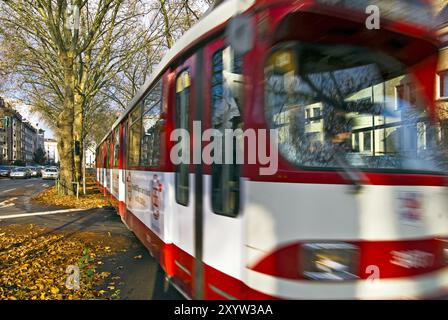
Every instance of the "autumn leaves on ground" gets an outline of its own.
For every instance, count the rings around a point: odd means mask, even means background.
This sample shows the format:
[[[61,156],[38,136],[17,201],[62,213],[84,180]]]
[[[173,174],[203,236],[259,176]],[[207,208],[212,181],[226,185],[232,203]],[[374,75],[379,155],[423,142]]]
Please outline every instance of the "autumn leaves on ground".
[[[120,235],[114,235],[108,232],[90,231],[60,231],[32,224],[13,224],[0,227],[0,299],[66,299],[70,300],[79,299],[120,299],[120,293],[115,284],[121,281],[118,276],[100,270],[103,264],[102,259],[125,251],[129,244],[129,239]],[[34,201],[42,204],[81,208],[92,208],[109,205],[108,201],[104,199],[99,192],[93,192],[78,199],[72,196],[58,196],[54,186],[35,196]],[[70,266],[76,266],[79,270],[79,290],[67,281],[68,277],[74,277],[73,270],[66,270]]]
[[[0,228],[0,299],[66,299],[70,300],[79,299],[120,299],[119,291],[115,289],[115,282],[121,280],[107,272],[99,272],[103,258],[126,250],[129,239],[121,236],[113,236],[109,233],[87,232],[77,232],[73,234],[66,232],[58,232],[30,224],[25,225],[12,225]],[[69,266],[78,266],[80,273],[78,289],[66,285],[68,276],[74,276],[66,273]]]
[[[88,193],[85,195],[80,194],[78,199],[76,196],[62,196],[58,195],[57,189],[58,188],[54,186],[47,189],[41,193],[36,196],[33,200],[38,203],[46,205],[61,206],[71,208],[78,208],[87,209],[100,207],[105,206],[109,206],[110,204],[106,197],[103,197],[100,192],[96,189],[88,190]]]

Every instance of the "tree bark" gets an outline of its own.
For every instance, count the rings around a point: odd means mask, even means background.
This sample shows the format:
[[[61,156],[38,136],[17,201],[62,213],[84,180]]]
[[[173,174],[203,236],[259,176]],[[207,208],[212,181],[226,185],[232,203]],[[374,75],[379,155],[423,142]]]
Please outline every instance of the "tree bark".
[[[68,195],[74,195],[73,185],[74,179],[73,175],[74,171],[73,142],[74,107],[74,89],[75,81],[73,52],[69,52],[67,53],[61,53],[60,56],[61,63],[64,68],[64,106],[63,111],[58,115],[57,128],[58,148],[60,159],[60,181],[62,193]]]
[[[80,149],[81,153],[78,155],[74,155],[74,177],[76,182],[80,182],[82,179],[82,158],[83,146],[82,148],[83,142],[83,135],[84,107],[84,98],[79,93],[75,93],[74,98],[74,113],[73,132],[73,136],[74,140],[80,141]]]

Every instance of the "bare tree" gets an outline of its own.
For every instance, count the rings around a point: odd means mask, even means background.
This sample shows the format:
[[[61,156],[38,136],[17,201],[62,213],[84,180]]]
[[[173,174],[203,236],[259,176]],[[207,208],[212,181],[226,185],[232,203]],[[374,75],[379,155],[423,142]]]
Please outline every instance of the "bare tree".
[[[92,114],[99,104],[95,102],[96,95],[119,72],[140,48],[138,39],[146,39],[145,31],[142,27],[138,35],[135,27],[141,23],[141,17],[147,13],[140,1],[106,0],[93,1],[79,0],[72,1],[80,10],[80,19],[79,28],[68,29],[68,12],[69,4],[67,0],[45,0],[33,1],[29,0],[11,1],[3,0],[1,18],[3,42],[14,57],[11,61],[14,73],[18,76],[22,92],[26,92],[27,99],[53,123],[58,140],[58,146],[61,157],[61,181],[66,192],[73,193],[72,182],[80,180],[82,155],[75,157],[73,153],[73,140],[82,141],[84,135],[84,122],[87,115]]]
[[[102,132],[105,123],[113,123],[118,110],[122,110],[132,98],[168,48],[197,20],[210,0],[182,1],[155,0],[147,2],[139,0],[0,0],[0,57],[4,63],[0,63],[0,75],[12,77],[10,83],[24,101],[42,114],[54,129],[58,140],[58,147],[61,158],[61,182],[66,193],[73,194],[72,182],[80,181],[82,155],[75,156],[73,150],[75,139],[82,143],[85,138],[97,140],[97,132]],[[70,9],[72,5],[79,9],[79,28],[70,24]],[[98,122],[99,128],[95,134],[89,134]]]

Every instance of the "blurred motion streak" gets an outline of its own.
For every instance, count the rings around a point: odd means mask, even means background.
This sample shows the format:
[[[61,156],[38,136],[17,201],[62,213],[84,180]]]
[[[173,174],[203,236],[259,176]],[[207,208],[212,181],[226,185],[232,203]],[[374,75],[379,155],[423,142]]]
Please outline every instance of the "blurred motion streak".
[[[172,48],[97,148],[97,180],[105,195],[114,199],[120,216],[160,263],[170,281],[186,296],[197,299],[369,299],[430,298],[444,295],[448,285],[447,251],[448,231],[448,195],[446,174],[448,163],[448,54],[440,39],[446,39],[447,15],[446,1],[432,4],[425,0],[379,1],[306,1],[229,0],[217,2]],[[169,157],[173,142],[168,138],[174,129],[184,129],[191,133],[193,121],[201,121],[202,130],[249,129],[278,131],[278,170],[274,175],[260,176],[261,162],[248,163],[247,145],[244,164],[173,164]],[[381,10],[380,29],[368,30],[365,25],[367,5],[378,5]],[[207,143],[180,148],[179,155],[202,151]],[[247,46],[231,45],[248,37]],[[222,149],[222,153],[230,152],[233,158],[238,151]]]

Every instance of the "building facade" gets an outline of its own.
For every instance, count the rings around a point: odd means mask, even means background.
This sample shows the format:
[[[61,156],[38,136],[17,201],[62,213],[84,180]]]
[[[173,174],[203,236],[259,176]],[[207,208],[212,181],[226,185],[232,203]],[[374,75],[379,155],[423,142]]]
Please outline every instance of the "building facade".
[[[34,153],[37,149],[38,131],[31,123],[27,121],[23,121],[22,124],[22,139],[23,143],[22,144],[23,150],[22,150],[24,157],[26,163],[32,163],[33,161]]]
[[[45,139],[44,144],[45,147],[44,147],[48,164],[55,164],[59,163],[59,155],[57,145],[57,141],[53,139]]]
[[[9,105],[5,100],[0,97],[0,118],[9,117],[10,123],[8,127],[3,126],[0,130],[0,148],[2,157],[1,160],[4,163],[12,163],[17,160],[24,161],[22,145],[22,139],[23,135],[22,130],[22,116]]]
[[[4,125],[0,126],[0,162],[7,164],[19,163],[26,164],[32,164],[34,154],[40,145],[44,150],[44,145],[43,143],[45,130],[38,129],[25,119],[23,118],[21,114],[12,107],[12,105],[0,97],[0,118],[8,117],[10,120],[9,126],[5,127]]]
[[[42,129],[38,129],[37,135],[36,138],[36,150],[40,148],[40,149],[45,150],[44,140],[45,140],[44,136],[45,132],[46,131]]]

